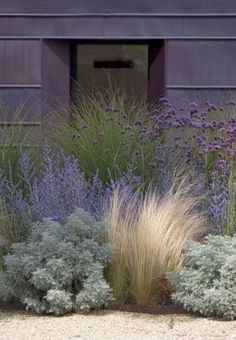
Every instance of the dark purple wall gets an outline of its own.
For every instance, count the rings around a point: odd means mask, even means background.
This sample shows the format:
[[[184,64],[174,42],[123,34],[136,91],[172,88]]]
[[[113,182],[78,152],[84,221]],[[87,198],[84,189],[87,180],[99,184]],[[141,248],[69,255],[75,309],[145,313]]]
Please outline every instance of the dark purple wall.
[[[236,92],[236,71],[234,58],[236,54],[236,0],[126,0],[120,1],[112,0],[0,0],[0,98],[12,109],[21,103],[26,103],[29,120],[40,121],[42,105],[60,99],[68,104],[69,89],[70,65],[69,44],[72,39],[91,40],[127,39],[134,40],[152,40],[155,46],[155,40],[162,39],[166,41],[165,46],[151,67],[150,81],[151,97],[155,98],[155,88],[159,95],[163,90],[163,85],[165,80],[165,92],[177,102],[181,102],[199,98],[210,98],[221,101],[226,96],[233,96]]]
[[[61,40],[44,40],[42,48],[43,61],[42,84],[42,98],[44,105],[57,106],[63,107],[69,104],[70,77],[70,53],[69,42]]]
[[[14,115],[20,105],[24,107],[23,112],[24,116],[27,121],[40,122],[41,118],[42,93],[41,88],[42,61],[41,52],[41,40],[26,40],[7,39],[3,40],[0,40],[0,98],[1,104],[6,107],[8,111]]]
[[[5,13],[86,13],[229,13],[236,12],[236,2],[233,0],[145,0],[125,0],[121,1],[113,0],[1,0],[0,5],[0,12]]]
[[[1,40],[0,43],[0,84],[35,85],[41,85],[41,42],[34,40],[35,41],[25,40]]]
[[[0,17],[0,38],[10,37],[29,38],[71,38],[78,38],[82,39],[95,38],[101,39],[114,38],[142,38],[140,39],[176,38],[180,39],[187,38],[207,38],[220,38],[227,39],[236,37],[236,17],[186,17],[182,16],[178,17],[141,17],[137,16],[127,17],[120,16],[113,17],[107,16],[95,17],[91,16],[85,17],[68,16],[52,17],[43,17],[22,16],[18,17]]]

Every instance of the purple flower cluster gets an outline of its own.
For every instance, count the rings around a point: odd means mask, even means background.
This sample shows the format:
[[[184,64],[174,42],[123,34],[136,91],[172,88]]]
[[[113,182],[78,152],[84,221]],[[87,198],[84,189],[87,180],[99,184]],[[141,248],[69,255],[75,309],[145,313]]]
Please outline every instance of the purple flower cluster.
[[[167,190],[170,185],[175,169],[180,165],[188,166],[193,176],[205,178],[205,196],[208,197],[208,206],[209,218],[211,219],[213,228],[219,232],[223,232],[223,229],[226,223],[228,200],[229,171],[230,167],[235,166],[236,150],[236,118],[227,119],[227,105],[235,106],[235,101],[228,101],[225,108],[219,107],[207,101],[204,107],[200,107],[196,101],[191,103],[188,111],[183,109],[178,112],[173,108],[170,102],[165,96],[159,100],[159,108],[145,114],[145,120],[140,126],[139,135],[141,140],[145,143],[151,142],[155,144],[156,154],[150,165],[156,169],[156,178],[155,182],[161,192]]]

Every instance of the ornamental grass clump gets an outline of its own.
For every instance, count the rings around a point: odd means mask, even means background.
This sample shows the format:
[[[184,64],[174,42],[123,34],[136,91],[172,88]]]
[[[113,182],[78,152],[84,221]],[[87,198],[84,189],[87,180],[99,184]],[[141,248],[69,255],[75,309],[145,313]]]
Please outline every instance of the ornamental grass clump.
[[[169,274],[169,278],[174,291],[173,298],[175,302],[182,304],[185,309],[192,312],[206,316],[210,316],[221,317],[227,320],[231,320],[236,319],[236,256],[236,237],[209,235],[203,244],[191,242],[187,248],[184,255],[183,266],[179,272]]]
[[[110,288],[103,275],[103,271],[113,260],[115,251],[114,247],[104,241],[105,226],[103,222],[96,222],[88,213],[81,209],[77,209],[68,219],[64,225],[46,218],[43,222],[35,224],[32,229],[32,232],[25,242],[12,245],[12,252],[5,257],[5,272],[1,273],[0,278],[0,296],[2,300],[6,300],[11,297],[19,301],[25,305],[26,309],[30,309],[38,313],[45,313],[58,315],[62,315],[69,312],[84,312],[94,309],[99,309],[106,305],[112,297]]]
[[[148,110],[148,106],[145,101],[140,100],[132,95],[120,93],[119,91],[112,92],[104,91],[105,92],[97,91],[89,96],[83,95],[78,102],[71,104],[70,108],[70,112],[59,114],[56,124],[56,129],[53,135],[53,140],[63,149],[66,154],[72,155],[78,160],[82,170],[88,179],[92,174],[97,173],[104,184],[112,179],[117,180],[131,170],[135,176],[140,176],[144,179],[149,179],[155,174],[151,164],[155,156],[156,150],[155,146],[147,136],[144,138],[143,133],[146,131],[145,126],[145,114]]]
[[[19,165],[19,160],[23,152],[27,152],[31,160],[37,160],[42,150],[42,144],[39,136],[37,143],[33,138],[33,134],[29,127],[25,121],[27,120],[24,111],[24,105],[19,105],[13,112],[7,107],[0,103],[0,116],[1,120],[0,127],[0,170],[6,177],[12,181],[17,184],[19,179],[20,166]]]
[[[117,254],[115,259],[109,270],[109,278],[116,298],[118,302],[131,301],[141,305],[148,305],[161,302],[161,284],[165,278],[167,272],[175,270],[180,267],[182,260],[182,253],[188,241],[195,238],[200,237],[204,229],[204,217],[197,210],[199,199],[195,197],[192,191],[193,187],[188,185],[185,179],[179,183],[175,183],[167,194],[162,198],[158,196],[156,192],[147,192],[141,200],[136,194],[132,199],[127,202],[117,191],[114,192],[112,204],[107,216],[108,229],[107,232],[107,238],[109,242],[117,247]]]

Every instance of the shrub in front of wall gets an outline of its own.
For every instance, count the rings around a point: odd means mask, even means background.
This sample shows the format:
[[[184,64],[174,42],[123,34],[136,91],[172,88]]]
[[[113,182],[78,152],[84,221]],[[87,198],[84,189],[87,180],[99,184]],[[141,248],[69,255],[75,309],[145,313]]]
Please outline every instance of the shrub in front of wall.
[[[215,236],[211,235],[206,238],[206,243],[203,244],[191,242],[185,254],[183,267],[180,271],[169,275],[172,286],[175,291],[173,295],[174,300],[182,305],[186,310],[206,316],[210,316],[221,317],[227,320],[231,320],[236,319],[236,237],[225,236]]]
[[[47,219],[34,226],[31,234],[25,242],[12,245],[12,254],[5,256],[5,263],[6,271],[0,275],[0,286],[1,298],[6,300],[10,295],[24,304],[27,308],[39,313],[51,313],[57,315],[62,315],[69,312],[76,311],[84,312],[93,309],[97,309],[107,304],[111,297],[111,290],[104,278],[103,271],[107,265],[111,263],[114,255],[114,247],[108,244],[104,243],[104,223],[100,222],[95,222],[88,213],[81,209],[77,209],[69,218],[64,226],[60,223]]]

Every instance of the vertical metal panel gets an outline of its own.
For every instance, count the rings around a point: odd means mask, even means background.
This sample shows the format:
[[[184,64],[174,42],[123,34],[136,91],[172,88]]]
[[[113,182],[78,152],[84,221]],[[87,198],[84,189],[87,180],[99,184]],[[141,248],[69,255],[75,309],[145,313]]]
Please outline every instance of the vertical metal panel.
[[[69,101],[70,91],[70,43],[67,41],[43,40],[43,83],[42,81],[43,88],[43,103],[50,105],[68,105]]]
[[[168,63],[167,67],[168,71],[167,82],[168,86],[202,85],[227,86],[232,86],[236,85],[236,69],[235,65],[236,47],[236,40],[228,41],[216,41],[169,41],[168,46]]]
[[[41,84],[41,50],[40,41],[8,40],[2,40],[0,43],[0,84],[18,84],[22,85],[27,84]]]
[[[164,41],[160,40],[154,42],[149,45],[149,91],[148,96],[151,101],[156,101],[157,99],[165,94],[165,46]]]

